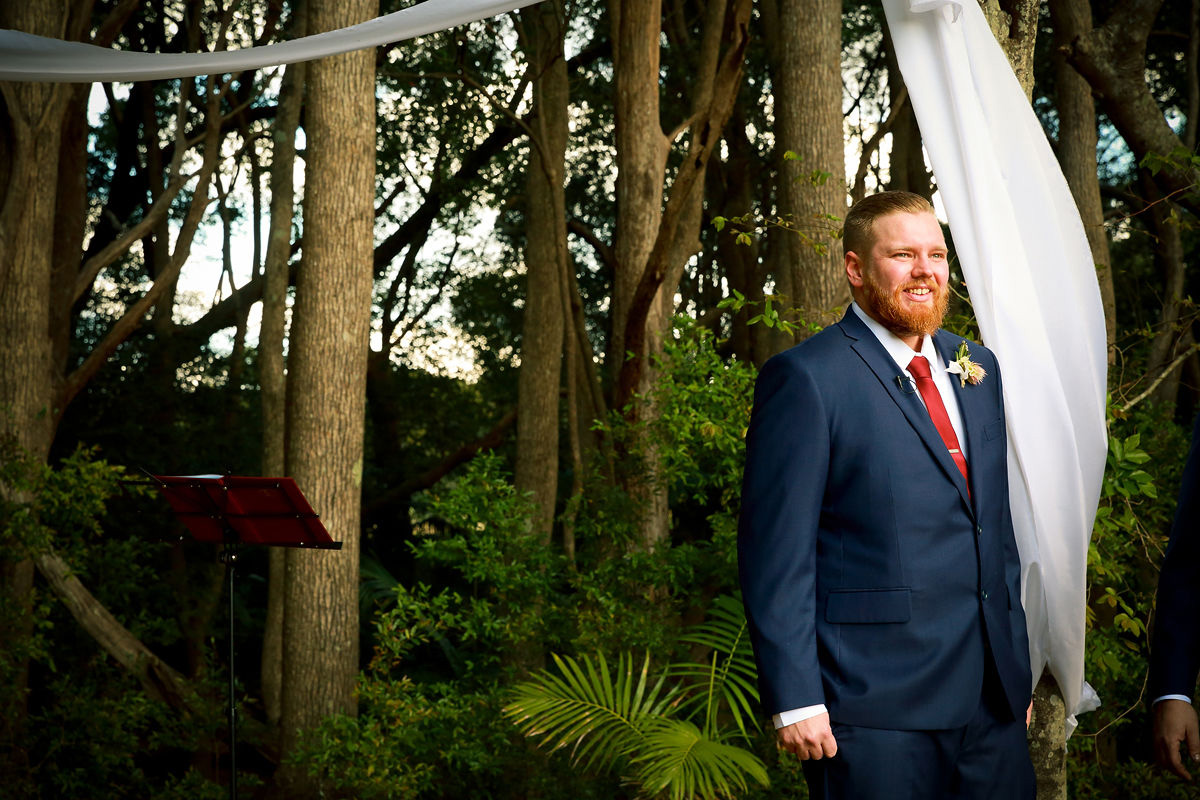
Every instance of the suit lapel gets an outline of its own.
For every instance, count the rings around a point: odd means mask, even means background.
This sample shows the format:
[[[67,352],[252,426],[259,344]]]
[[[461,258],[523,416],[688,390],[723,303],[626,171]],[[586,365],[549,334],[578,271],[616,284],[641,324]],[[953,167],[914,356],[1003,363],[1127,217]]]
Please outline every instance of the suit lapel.
[[[896,404],[922,441],[931,455],[958,490],[967,508],[972,508],[966,482],[943,442],[915,388],[910,382],[902,381],[902,372],[880,342],[851,309],[847,311],[840,325],[852,348],[873,372],[884,389]],[[968,455],[973,441],[968,438]]]

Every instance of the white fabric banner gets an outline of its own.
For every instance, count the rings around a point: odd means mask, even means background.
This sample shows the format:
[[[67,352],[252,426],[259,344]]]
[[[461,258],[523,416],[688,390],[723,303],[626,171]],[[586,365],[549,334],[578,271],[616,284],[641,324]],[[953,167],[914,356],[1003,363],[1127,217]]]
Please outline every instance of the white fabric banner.
[[[542,0],[426,0],[417,5],[346,28],[259,47],[217,52],[174,54],[125,52],[77,42],[68,42],[0,28],[0,80],[47,82],[125,82],[229,73],[314,59],[404,40],[501,14],[536,3]]]
[[[1106,342],[1103,311],[1093,261],[1076,205],[1042,128],[977,3],[952,0],[883,0],[886,18],[947,215],[956,251],[985,344],[995,351],[1002,367],[1008,428],[1011,507],[1022,562],[1023,588],[1034,678],[1048,665],[1065,698],[1068,737],[1076,725],[1075,715],[1098,707],[1099,699],[1084,679],[1085,594],[1087,553],[1106,460]]]

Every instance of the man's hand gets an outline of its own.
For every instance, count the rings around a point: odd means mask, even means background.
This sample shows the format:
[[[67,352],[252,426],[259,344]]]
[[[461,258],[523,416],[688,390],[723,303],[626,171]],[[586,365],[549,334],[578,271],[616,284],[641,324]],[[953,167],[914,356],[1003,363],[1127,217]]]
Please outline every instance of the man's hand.
[[[1166,699],[1154,704],[1153,740],[1156,757],[1159,764],[1184,779],[1191,780],[1191,775],[1183,764],[1180,752],[1180,744],[1185,743],[1187,753],[1193,761],[1200,760],[1200,730],[1196,711],[1191,704],[1177,699]]]
[[[1033,706],[1033,700],[1031,700],[1027,708],[1026,715],[1026,725],[1027,731],[1030,726],[1031,722]]]
[[[819,759],[836,755],[837,745],[830,726],[829,714],[826,712],[781,728],[777,731],[783,748],[793,753],[802,760]]]

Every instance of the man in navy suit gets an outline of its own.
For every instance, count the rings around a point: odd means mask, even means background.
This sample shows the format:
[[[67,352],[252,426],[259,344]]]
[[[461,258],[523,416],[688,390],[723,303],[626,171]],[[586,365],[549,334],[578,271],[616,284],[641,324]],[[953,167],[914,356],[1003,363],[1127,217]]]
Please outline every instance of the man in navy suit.
[[[1154,748],[1159,763],[1189,781],[1192,777],[1182,762],[1180,746],[1184,748],[1192,761],[1200,761],[1200,733],[1196,711],[1191,702],[1200,672],[1200,421],[1197,417],[1190,450],[1184,471],[1170,538],[1159,579],[1156,620],[1153,633],[1148,690],[1153,703]]]
[[[843,226],[844,264],[855,302],[842,321],[766,362],[758,377],[749,434],[738,545],[740,580],[757,660],[762,700],[775,719],[781,747],[801,757],[812,797],[863,800],[962,798],[1032,799],[1036,790],[1025,735],[1033,685],[1020,587],[1020,566],[1009,509],[1005,419],[998,365],[991,351],[939,328],[947,307],[948,253],[940,225],[926,199],[903,191],[865,197],[850,210]]]

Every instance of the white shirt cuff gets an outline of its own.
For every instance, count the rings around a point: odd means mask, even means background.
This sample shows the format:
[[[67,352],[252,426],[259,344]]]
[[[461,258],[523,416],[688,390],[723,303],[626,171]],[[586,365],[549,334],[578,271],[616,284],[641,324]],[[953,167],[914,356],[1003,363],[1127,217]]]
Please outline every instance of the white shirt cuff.
[[[827,707],[823,704],[817,704],[774,714],[772,718],[775,728],[778,729],[827,712]]]
[[[1152,707],[1162,701],[1170,699],[1180,700],[1190,704],[1192,702],[1191,698],[1185,695],[1177,694],[1167,694],[1154,699],[1153,703],[1151,705]]]

